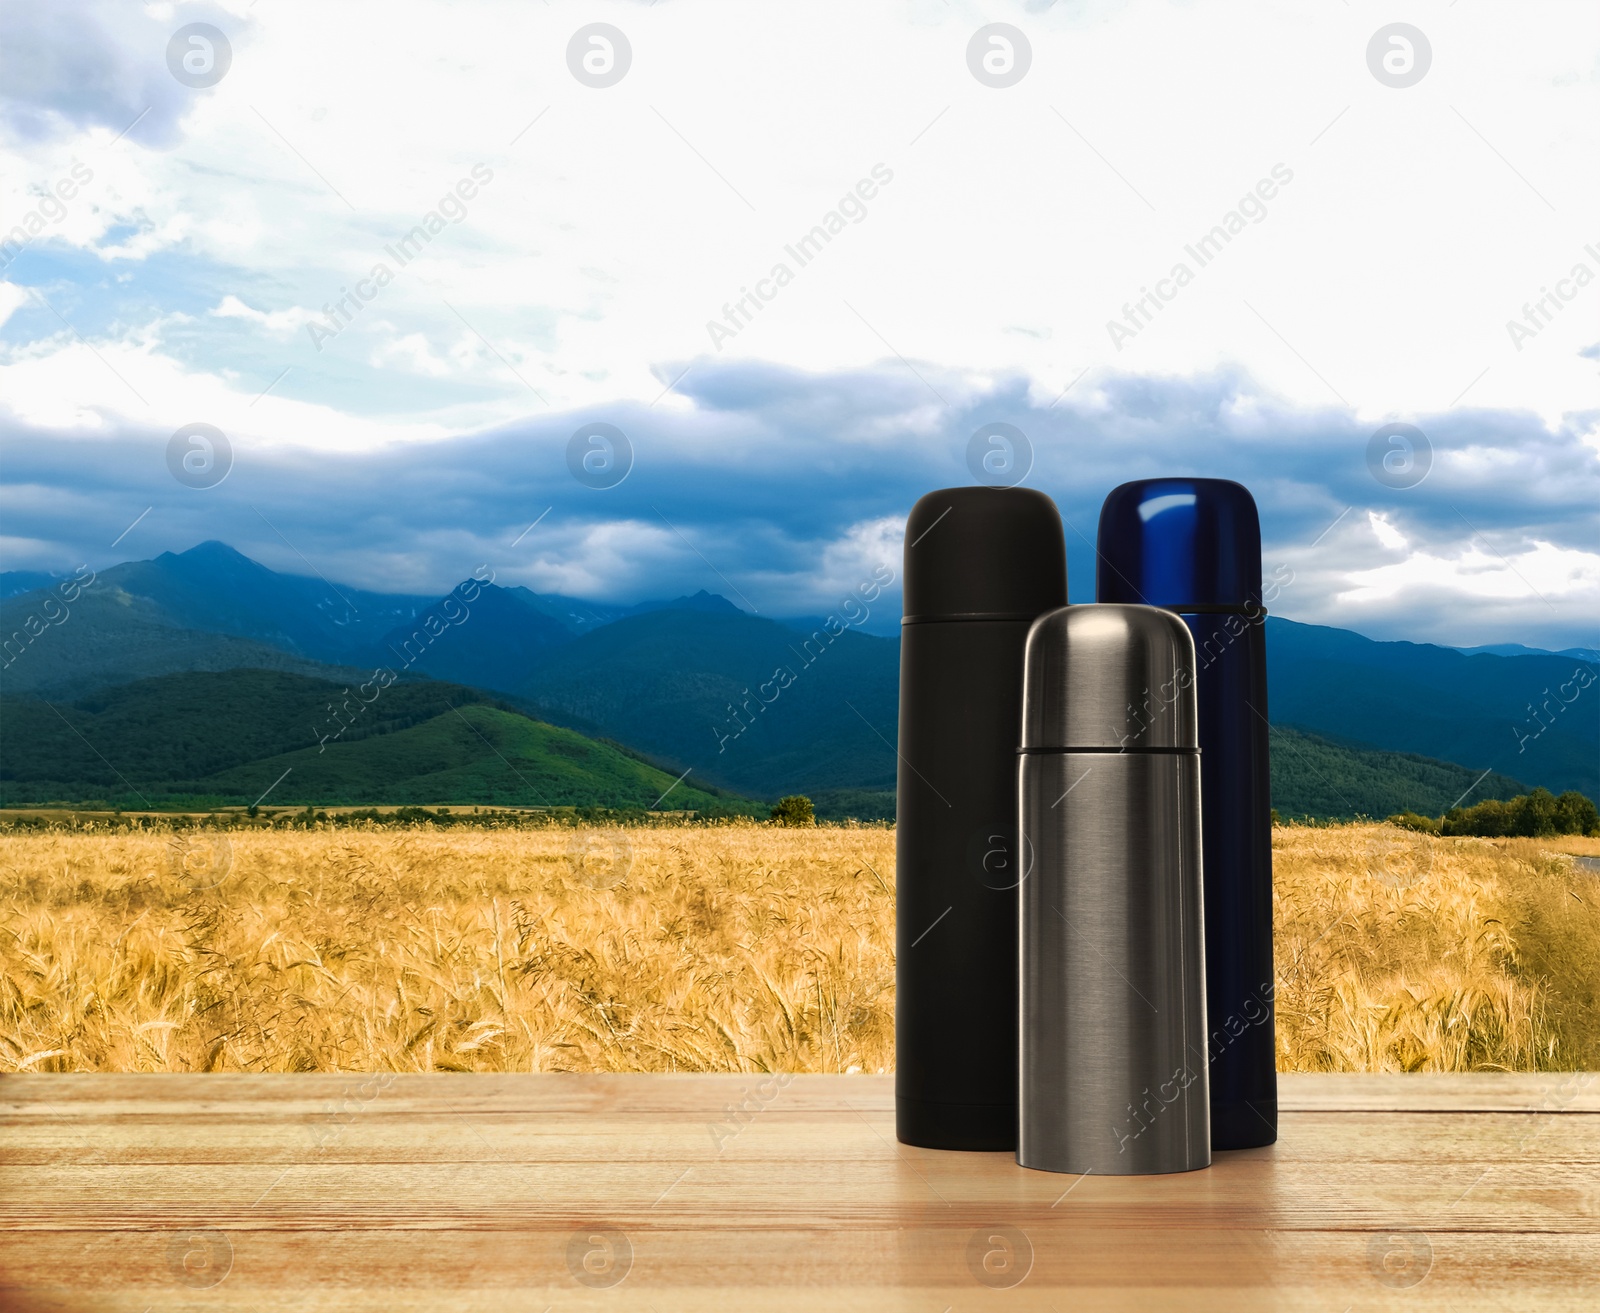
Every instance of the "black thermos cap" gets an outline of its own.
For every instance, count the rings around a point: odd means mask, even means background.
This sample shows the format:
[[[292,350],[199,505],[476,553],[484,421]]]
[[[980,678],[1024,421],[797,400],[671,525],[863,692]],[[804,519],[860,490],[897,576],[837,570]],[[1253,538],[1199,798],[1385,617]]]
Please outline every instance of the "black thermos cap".
[[[966,486],[929,492],[916,503],[907,519],[903,576],[903,621],[1033,619],[1043,612],[1066,605],[1065,539],[1057,506],[1049,496],[1031,489]]]

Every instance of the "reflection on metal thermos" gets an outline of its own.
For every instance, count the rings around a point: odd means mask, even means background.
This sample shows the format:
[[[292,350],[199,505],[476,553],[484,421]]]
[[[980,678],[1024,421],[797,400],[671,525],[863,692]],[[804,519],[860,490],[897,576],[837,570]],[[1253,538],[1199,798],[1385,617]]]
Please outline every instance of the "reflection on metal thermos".
[[[1115,489],[1103,504],[1098,533],[1097,599],[1104,603],[1147,603],[1180,613],[1195,639],[1201,761],[1212,1146],[1218,1150],[1269,1145],[1277,1136],[1272,925],[1271,826],[1265,637],[1258,511],[1249,492],[1237,483],[1219,479],[1171,478],[1127,483]]]
[[[1020,888],[1020,1050],[1018,1162],[1025,1167],[1071,1173],[1134,1174],[1186,1171],[1210,1164],[1201,872],[1200,769],[1193,684],[1194,644],[1181,618],[1152,606],[1068,606],[1038,618],[1028,635],[1018,772],[1021,843],[1028,867]]]
[[[918,501],[907,520],[904,555],[896,854],[896,1124],[900,1141],[936,1149],[1009,1150],[1016,1145],[1017,955],[1016,746],[1021,707],[1023,645],[1032,620],[1066,601],[1065,547],[1059,514],[1050,498],[1033,490],[963,487],[929,493]]]

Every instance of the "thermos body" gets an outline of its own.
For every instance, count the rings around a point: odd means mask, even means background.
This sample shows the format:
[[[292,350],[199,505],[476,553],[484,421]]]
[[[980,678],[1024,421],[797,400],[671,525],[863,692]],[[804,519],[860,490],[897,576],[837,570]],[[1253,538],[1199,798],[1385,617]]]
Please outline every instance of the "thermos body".
[[[1201,833],[1201,780],[1194,692],[1194,645],[1185,623],[1167,611],[1140,605],[1069,606],[1041,617],[1031,628],[1026,649],[1019,766],[1019,825],[1024,862],[1019,921],[1019,1164],[1057,1172],[1131,1174],[1194,1170],[1210,1163]]]
[[[1021,712],[1024,646],[1031,621],[1066,601],[1065,549],[1059,515],[1051,499],[1031,490],[966,487],[929,493],[913,507],[906,528],[897,785],[896,869],[896,1123],[900,1141],[933,1149],[1014,1150],[1017,1108],[1017,963],[1016,749]]]
[[[1063,1171],[1121,1174],[1188,1170],[1209,1164],[1203,955],[1200,949],[1201,863],[1196,824],[1200,802],[1200,759],[1196,753],[1023,753],[1019,771],[1020,807],[1029,820],[1030,873],[1022,885],[1021,998],[1021,1084],[1050,1094],[1025,1102],[1017,1152],[1021,1164]]]
[[[1272,899],[1271,812],[1264,615],[1238,612],[1180,613],[1195,638],[1203,798],[1203,849],[1206,886],[1207,982],[1213,1148],[1245,1148],[1274,1142],[1277,1120]]]
[[[1102,508],[1097,545],[1097,598],[1104,603],[1149,603],[1181,615],[1195,641],[1202,793],[1208,1009],[1213,1148],[1229,1150],[1273,1143],[1277,1122],[1269,752],[1265,639],[1259,519],[1251,494],[1240,484],[1220,479],[1168,478],[1125,483],[1112,491]]]
[[[902,755],[897,802],[897,920],[896,1085],[900,1139],[932,1147],[1000,1150],[1014,1148],[1016,1132],[1016,991],[1017,897],[1015,748],[1021,709],[1023,647],[1030,621],[920,622],[902,630],[899,749]]]

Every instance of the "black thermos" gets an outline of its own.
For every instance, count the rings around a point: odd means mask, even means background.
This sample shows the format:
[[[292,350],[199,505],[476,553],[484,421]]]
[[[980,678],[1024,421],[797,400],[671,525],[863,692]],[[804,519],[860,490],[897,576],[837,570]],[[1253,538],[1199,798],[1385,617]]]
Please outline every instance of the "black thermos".
[[[931,492],[916,503],[907,521],[904,553],[896,852],[896,1114],[898,1139],[909,1144],[940,1149],[1015,1150],[1017,1137],[1018,1021],[1018,888],[1025,865],[1017,843],[1017,750],[1021,720],[1024,646],[1030,625],[1041,613],[1066,605],[1066,561],[1061,521],[1053,500],[1036,490],[972,486]]]
[[[1121,485],[1108,496],[1101,511],[1097,547],[1097,597],[1100,602],[1145,603],[1178,612],[1192,633],[1195,647],[1202,806],[1203,872],[1212,1148],[1251,1148],[1273,1143],[1277,1135],[1270,784],[1266,660],[1259,518],[1252,496],[1241,484],[1222,479],[1182,477],[1145,480]]]

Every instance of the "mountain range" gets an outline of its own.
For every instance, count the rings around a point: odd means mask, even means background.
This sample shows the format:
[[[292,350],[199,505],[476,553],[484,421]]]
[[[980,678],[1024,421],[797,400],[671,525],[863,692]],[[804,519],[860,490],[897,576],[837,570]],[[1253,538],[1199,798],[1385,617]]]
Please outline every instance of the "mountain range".
[[[59,777],[25,740],[68,733],[58,714],[83,735],[113,732],[100,705],[118,686],[149,685],[136,698],[150,715],[189,679],[213,701],[232,699],[281,719],[284,689],[333,702],[383,668],[393,682],[384,701],[422,697],[462,733],[459,717],[513,717],[496,731],[535,734],[522,725],[556,727],[665,773],[694,781],[706,809],[798,791],[812,795],[823,814],[893,815],[899,640],[865,633],[843,622],[781,622],[750,614],[712,593],[623,606],[468,579],[444,597],[373,592],[270,570],[219,542],[185,551],[118,565],[76,582],[32,573],[0,574],[0,773],[8,797],[57,783],[64,798],[92,781],[73,764]],[[1539,784],[1600,795],[1600,687],[1600,667],[1580,652],[1458,650],[1426,644],[1373,641],[1353,632],[1268,617],[1269,707],[1275,730],[1274,802],[1284,813],[1326,815],[1401,809],[1442,810],[1457,783],[1472,801]],[[245,733],[261,764],[301,750],[320,758],[294,767],[297,789],[319,779],[340,795],[340,776],[319,773],[340,756],[306,736],[297,743]],[[148,785],[185,783],[196,797],[247,792],[243,781],[197,757],[142,777]],[[390,761],[390,801],[418,801],[427,763]],[[275,671],[277,692],[263,701],[262,686],[201,680],[202,674]],[[375,801],[383,770],[348,759]],[[419,721],[363,736],[360,742],[416,731]],[[568,782],[573,790],[598,797],[603,784]],[[304,713],[293,714],[294,734],[308,733]],[[421,737],[442,751],[442,727]],[[1384,796],[1397,789],[1427,806]]]

